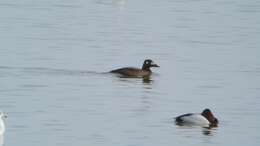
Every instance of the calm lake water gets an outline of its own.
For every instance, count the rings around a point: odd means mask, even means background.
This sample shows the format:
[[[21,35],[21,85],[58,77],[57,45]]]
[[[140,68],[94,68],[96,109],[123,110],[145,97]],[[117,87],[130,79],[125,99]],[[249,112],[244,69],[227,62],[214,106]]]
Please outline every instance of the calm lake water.
[[[256,145],[260,144],[260,42],[260,0],[221,0],[215,1],[201,0],[75,0],[0,0],[0,110],[4,111],[9,117],[5,120],[6,132],[4,136],[4,146],[139,146],[165,146],[174,145],[183,146],[206,145],[210,146],[219,145],[239,146]],[[200,112],[205,108],[210,108],[221,123],[218,128],[206,129],[196,127],[180,127],[175,125],[173,118],[181,114],[192,112]],[[154,73],[150,82],[145,82],[141,79],[119,78],[106,72],[119,67],[128,66],[140,67],[146,58],[151,58],[162,67],[153,69]]]

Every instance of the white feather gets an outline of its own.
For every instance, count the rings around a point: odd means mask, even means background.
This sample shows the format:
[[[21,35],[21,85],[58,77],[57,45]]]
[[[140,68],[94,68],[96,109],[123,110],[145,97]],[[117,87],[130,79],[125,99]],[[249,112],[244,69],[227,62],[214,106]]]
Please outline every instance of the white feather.
[[[193,114],[191,115],[182,117],[181,119],[182,119],[184,124],[192,125],[205,126],[209,126],[210,122],[203,116],[200,114]]]
[[[0,135],[3,135],[5,131],[5,127],[4,120],[3,120],[5,117],[4,113],[0,112]]]

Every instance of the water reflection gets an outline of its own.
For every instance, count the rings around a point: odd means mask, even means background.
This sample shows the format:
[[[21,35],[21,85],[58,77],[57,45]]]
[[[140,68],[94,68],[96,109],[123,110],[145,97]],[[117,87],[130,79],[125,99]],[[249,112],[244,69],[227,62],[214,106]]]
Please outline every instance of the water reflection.
[[[116,75],[119,79],[121,81],[131,82],[132,81],[136,81],[143,80],[141,81],[145,84],[151,84],[153,81],[150,76],[144,77],[129,77],[120,75]]]
[[[192,134],[194,131],[198,131],[196,130],[201,129],[201,133],[204,135],[209,136],[213,136],[215,131],[217,130],[216,126],[212,127],[214,126],[204,127],[199,126],[185,125],[180,125],[176,124],[178,127],[178,129],[186,130],[184,131],[187,132],[187,130],[191,132]]]
[[[150,76],[146,77],[143,77],[143,83],[146,84],[150,84],[154,81],[150,78]]]
[[[212,128],[203,128],[202,131],[203,134],[208,136],[212,136]]]
[[[125,0],[113,0],[109,1],[105,0],[97,0],[96,3],[98,4],[107,5],[111,5],[118,6],[120,9],[126,5],[127,1]]]

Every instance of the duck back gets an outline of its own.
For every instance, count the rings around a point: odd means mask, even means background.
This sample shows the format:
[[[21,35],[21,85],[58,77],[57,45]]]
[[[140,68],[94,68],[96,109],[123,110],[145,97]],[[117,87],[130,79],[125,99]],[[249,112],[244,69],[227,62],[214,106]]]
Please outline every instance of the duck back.
[[[176,117],[176,122],[177,124],[186,125],[192,125],[205,126],[209,126],[210,123],[209,122],[205,117],[200,114],[193,114],[189,113],[191,114],[180,115],[182,116]]]
[[[152,72],[136,68],[130,67],[125,67],[127,68],[122,68],[110,71],[112,73],[116,73],[120,74],[124,76],[137,77],[149,76],[151,73]]]

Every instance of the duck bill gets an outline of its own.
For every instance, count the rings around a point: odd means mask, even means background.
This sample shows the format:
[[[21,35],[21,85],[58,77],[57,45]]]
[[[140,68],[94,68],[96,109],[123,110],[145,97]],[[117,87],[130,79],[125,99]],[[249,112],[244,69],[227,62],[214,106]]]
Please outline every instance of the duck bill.
[[[151,67],[160,67],[160,66],[156,64],[152,64]]]

